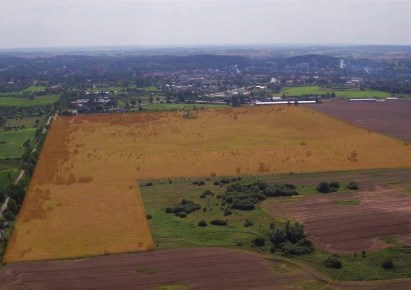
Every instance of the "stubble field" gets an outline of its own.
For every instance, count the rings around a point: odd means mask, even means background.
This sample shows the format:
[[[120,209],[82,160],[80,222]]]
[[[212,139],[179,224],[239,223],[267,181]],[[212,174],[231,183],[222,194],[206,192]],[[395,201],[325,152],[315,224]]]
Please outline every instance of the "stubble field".
[[[4,257],[4,262],[66,258],[101,254],[152,250],[154,246],[141,199],[136,184],[135,180],[204,176],[328,171],[379,168],[411,167],[411,146],[401,141],[352,126],[306,108],[294,106],[210,110],[191,112],[188,118],[183,118],[183,112],[80,116],[59,118],[53,122]]]

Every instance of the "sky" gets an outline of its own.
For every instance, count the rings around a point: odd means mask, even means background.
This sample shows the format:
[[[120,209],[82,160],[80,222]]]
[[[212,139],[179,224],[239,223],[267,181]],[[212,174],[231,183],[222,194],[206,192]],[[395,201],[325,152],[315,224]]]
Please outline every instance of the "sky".
[[[217,0],[0,0],[0,49],[56,47],[119,46],[206,46],[210,45],[305,44],[378,44],[411,45],[411,0]]]

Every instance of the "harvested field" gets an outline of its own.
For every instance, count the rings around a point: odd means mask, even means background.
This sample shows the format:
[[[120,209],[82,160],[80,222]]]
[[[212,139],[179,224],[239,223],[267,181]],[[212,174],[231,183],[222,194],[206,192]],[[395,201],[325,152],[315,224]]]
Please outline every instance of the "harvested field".
[[[143,251],[153,249],[153,244],[141,199],[134,181],[141,179],[156,179],[170,177],[278,173],[409,167],[411,166],[411,147],[395,139],[352,126],[306,108],[295,106],[190,111],[190,113],[176,112],[82,116],[58,118],[53,122],[4,257],[6,263],[19,261],[53,259],[134,251]]]
[[[322,112],[332,115],[373,131],[389,135],[406,140],[411,141],[411,101],[389,101],[385,102],[327,102],[320,105],[310,106],[310,107]]]
[[[298,269],[293,269],[289,272],[283,273],[275,273],[270,266],[269,262],[259,258],[254,255],[228,249],[208,248],[197,248],[193,249],[167,250],[136,254],[124,254],[91,258],[73,261],[45,262],[34,262],[8,265],[0,270],[0,289],[6,289],[13,284],[13,289],[91,289],[155,289],[161,285],[180,284],[188,288],[205,289],[242,289],[275,287],[275,289],[283,289],[297,281],[309,279],[309,275]]]
[[[62,289],[182,289],[180,288],[161,288],[167,285],[180,285],[188,289],[368,289],[405,289],[410,282],[409,278],[387,281],[359,282],[325,282],[325,276],[307,267],[302,267],[283,260],[277,260],[241,251],[217,248],[192,248],[190,249],[179,249],[165,250],[135,254],[122,254],[67,261],[42,261],[11,264],[0,268],[0,289]]]
[[[304,225],[310,239],[317,247],[328,252],[345,253],[359,253],[363,250],[370,251],[377,250],[389,246],[378,238],[387,237],[393,238],[405,244],[411,245],[411,197],[392,187],[380,186],[370,186],[368,190],[358,192],[334,193],[306,196],[292,202],[285,199],[279,200],[271,200],[263,206],[276,217],[288,217],[301,221]]]

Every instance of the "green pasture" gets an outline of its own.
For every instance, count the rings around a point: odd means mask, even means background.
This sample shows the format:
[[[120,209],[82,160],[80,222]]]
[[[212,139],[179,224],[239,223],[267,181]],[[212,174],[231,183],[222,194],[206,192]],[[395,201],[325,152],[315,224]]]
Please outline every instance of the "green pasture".
[[[25,141],[34,137],[36,129],[32,128],[25,129],[6,131],[0,131],[0,159],[11,158],[19,158],[24,153],[24,149],[23,144]]]
[[[4,191],[5,188],[11,183],[15,176],[17,171],[17,169],[9,169],[7,170],[0,170],[0,192]]]
[[[18,107],[25,107],[36,106],[52,104],[59,100],[60,96],[58,95],[46,95],[44,96],[37,96],[32,99],[20,97],[0,97],[0,106],[7,107],[17,106]]]
[[[31,86],[27,88],[23,91],[23,93],[27,93],[30,94],[35,93],[39,91],[43,91],[48,87],[46,86]]]
[[[369,90],[349,89],[345,90],[337,89],[339,90],[334,90],[330,88],[323,88],[319,86],[300,86],[298,87],[287,87],[282,90],[279,95],[293,96],[316,95],[320,95],[328,93],[335,93],[336,97],[349,98],[383,98],[390,97],[391,94],[387,92],[373,90]]]

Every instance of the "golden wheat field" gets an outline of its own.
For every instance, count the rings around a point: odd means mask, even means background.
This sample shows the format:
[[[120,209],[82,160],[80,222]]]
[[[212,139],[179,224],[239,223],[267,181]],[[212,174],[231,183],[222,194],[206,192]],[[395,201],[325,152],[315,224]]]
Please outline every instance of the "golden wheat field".
[[[183,118],[183,112],[171,112],[60,117],[54,120],[40,157],[4,257],[5,263],[29,260],[54,259],[124,252],[152,250],[154,246],[136,181],[142,179],[220,175],[239,175],[273,173],[291,173],[382,168],[411,167],[411,147],[402,141],[353,126],[304,107],[294,106],[199,110],[188,118]]]

